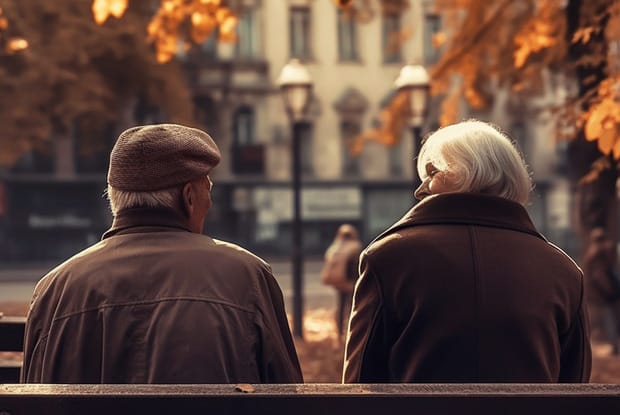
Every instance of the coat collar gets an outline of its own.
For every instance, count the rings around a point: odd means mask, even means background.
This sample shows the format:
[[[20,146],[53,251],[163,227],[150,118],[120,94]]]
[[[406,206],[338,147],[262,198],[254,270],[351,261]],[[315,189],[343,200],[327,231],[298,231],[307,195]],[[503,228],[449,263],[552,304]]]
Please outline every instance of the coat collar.
[[[416,205],[401,219],[380,235],[375,240],[380,239],[400,229],[414,226],[434,224],[452,224],[475,225],[508,229],[531,234],[540,238],[545,239],[536,229],[527,211],[522,205],[504,198],[482,194],[466,193],[446,193],[427,197]]]
[[[160,231],[162,227],[169,231],[180,230],[191,232],[182,216],[174,210],[165,208],[129,208],[120,211],[114,218],[111,228],[103,234],[102,239],[121,234],[138,232],[138,227],[142,233],[145,227],[156,228]]]

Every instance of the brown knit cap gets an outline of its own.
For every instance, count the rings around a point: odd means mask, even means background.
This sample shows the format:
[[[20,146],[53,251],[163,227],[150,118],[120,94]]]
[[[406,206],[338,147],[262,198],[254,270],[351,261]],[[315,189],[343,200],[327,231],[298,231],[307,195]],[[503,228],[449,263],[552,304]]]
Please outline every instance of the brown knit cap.
[[[201,130],[180,125],[172,124],[159,124],[133,127],[121,133],[111,153],[108,174],[108,184],[118,190],[139,192],[160,190],[186,183],[206,175],[219,163],[221,156],[219,149],[211,137]]]

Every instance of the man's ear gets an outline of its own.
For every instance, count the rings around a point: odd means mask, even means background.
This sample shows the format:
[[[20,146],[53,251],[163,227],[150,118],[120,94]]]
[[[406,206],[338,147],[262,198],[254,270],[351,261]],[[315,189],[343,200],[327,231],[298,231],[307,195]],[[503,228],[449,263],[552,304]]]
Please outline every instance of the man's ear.
[[[192,185],[191,183],[187,183],[183,186],[182,193],[183,209],[187,217],[191,217],[194,211],[195,207],[195,196]]]

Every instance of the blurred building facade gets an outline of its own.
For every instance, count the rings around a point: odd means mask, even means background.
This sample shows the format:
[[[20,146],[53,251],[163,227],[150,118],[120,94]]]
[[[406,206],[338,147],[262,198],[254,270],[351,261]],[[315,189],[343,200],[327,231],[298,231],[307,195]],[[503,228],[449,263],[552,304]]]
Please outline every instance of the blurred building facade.
[[[302,146],[303,191],[302,196],[303,235],[306,255],[321,255],[341,223],[353,223],[367,242],[400,217],[413,205],[413,138],[407,128],[401,140],[393,146],[368,141],[359,157],[353,157],[347,145],[351,138],[378,125],[380,111],[393,93],[392,85],[403,65],[412,62],[433,66],[440,51],[432,47],[432,35],[441,30],[441,17],[433,12],[432,1],[385,0],[370,2],[353,16],[336,8],[331,0],[243,0],[236,43],[216,43],[215,37],[179,56],[185,67],[196,110],[197,121],[215,138],[223,153],[223,161],[214,173],[214,206],[208,218],[205,233],[241,244],[264,255],[289,255],[292,213],[291,166],[291,130],[277,85],[279,71],[292,57],[302,60],[314,80],[314,92]],[[0,185],[0,209],[6,209],[0,230],[3,261],[60,260],[97,240],[112,221],[103,195],[108,154],[119,128],[110,133],[109,146],[90,159],[79,155],[64,169],[75,172],[61,177],[15,170]],[[561,244],[569,244],[569,189],[559,174],[563,156],[551,137],[549,104],[561,94],[561,88],[551,88],[544,96],[523,104],[499,97],[490,113],[476,114],[464,109],[462,117],[475,116],[495,122],[516,137],[532,168],[538,189],[530,209],[540,228]],[[144,108],[130,123],[165,122],[165,116],[152,108]],[[432,105],[424,131],[438,127],[438,105]]]
[[[342,222],[350,222],[358,227],[366,239],[370,239],[404,213],[412,204],[412,141],[406,132],[401,142],[389,147],[370,141],[359,156],[353,156],[348,146],[351,139],[377,125],[380,110],[390,97],[393,82],[402,66],[411,61],[423,62],[424,17],[421,3],[396,1],[370,2],[371,7],[357,9],[354,15],[337,9],[331,1],[295,0],[279,1],[246,1],[240,19],[237,44],[232,45],[211,43],[190,52],[185,57],[200,111],[204,113],[206,130],[213,132],[225,154],[224,161],[217,171],[216,209],[210,215],[207,231],[265,253],[288,254],[292,216],[291,163],[291,129],[277,85],[277,78],[282,67],[292,58],[299,59],[308,69],[314,82],[314,94],[307,117],[307,127],[301,143],[301,166],[303,178],[302,207],[304,243],[309,253],[321,254]]]

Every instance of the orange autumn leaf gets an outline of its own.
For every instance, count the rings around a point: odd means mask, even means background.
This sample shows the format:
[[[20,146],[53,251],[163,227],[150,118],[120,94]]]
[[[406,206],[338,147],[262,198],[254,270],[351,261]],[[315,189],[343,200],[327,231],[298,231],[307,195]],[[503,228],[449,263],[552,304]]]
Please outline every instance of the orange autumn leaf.
[[[339,7],[345,9],[350,8],[353,3],[353,1],[351,0],[331,0]]]
[[[95,22],[99,25],[103,25],[110,15],[116,18],[121,18],[125,12],[128,6],[128,0],[93,0],[91,8]]]
[[[232,9],[224,6],[222,0],[163,0],[156,14],[147,27],[148,41],[154,44],[156,49],[157,61],[163,63],[170,61],[178,51],[186,51],[188,44],[188,40],[196,44],[204,42],[215,30],[219,26],[218,41],[235,41],[238,19]],[[189,22],[189,30],[186,30],[186,22]]]
[[[95,22],[99,25],[102,25],[107,19],[109,15],[109,8],[107,0],[94,0],[91,8]]]
[[[588,43],[592,34],[595,30],[595,28],[591,27],[582,27],[575,31],[575,32],[571,41],[573,43],[578,43],[580,42],[584,44]]]
[[[191,14],[191,21],[193,26],[196,27],[200,27],[210,20],[208,14],[201,11],[196,11]]]
[[[354,156],[360,155],[366,142],[370,141],[374,141],[386,146],[394,146],[398,144],[405,128],[410,115],[410,111],[409,94],[404,91],[398,91],[392,98],[386,107],[381,110],[379,114],[379,126],[359,135],[351,140],[348,144],[349,149]]]
[[[594,107],[591,112],[586,122],[585,129],[584,131],[586,140],[591,141],[595,141],[601,135],[602,129],[602,123],[604,116],[603,111],[598,107]]]
[[[163,11],[169,13],[173,12],[174,10],[177,6],[176,2],[173,0],[163,0],[161,5],[160,7],[160,11]]]
[[[236,40],[236,34],[235,30],[238,22],[238,18],[236,16],[230,15],[220,24],[220,41],[226,41],[231,42]]]
[[[199,44],[205,41],[209,36],[215,28],[217,23],[209,14],[197,12],[194,12],[191,17],[192,25],[191,38],[195,43]]]
[[[25,49],[28,48],[28,41],[22,38],[12,38],[7,41],[6,48],[6,50],[8,54],[13,54],[17,52]]]
[[[230,16],[232,12],[228,9],[224,8],[219,8],[221,9],[217,9],[215,13],[215,17],[218,23],[220,24],[222,23]]]
[[[613,149],[613,156],[616,160],[620,159],[620,139],[616,138]],[[616,130],[617,133],[620,132],[620,131]]]
[[[458,118],[460,96],[460,92],[453,92],[442,102],[441,106],[442,108],[440,120],[440,125],[445,126],[454,123]]]
[[[543,0],[537,3],[536,11],[519,29],[515,34],[513,43],[515,47],[513,54],[513,63],[515,68],[519,69],[523,68],[531,55],[541,52],[546,49],[550,49],[564,41],[564,32],[563,19],[564,7],[560,1],[554,0]]]
[[[481,94],[474,88],[470,87],[465,90],[465,96],[468,102],[472,107],[472,108],[479,109],[484,107],[485,105],[485,101]]]
[[[352,139],[348,140],[347,145],[349,151],[354,157],[358,157],[361,153],[363,150],[364,143],[364,139],[358,136]]]
[[[209,13],[213,14],[217,12],[217,11],[221,6],[221,0],[200,0],[200,5],[206,7],[206,9]]]
[[[593,106],[588,114],[584,130],[586,140],[591,141],[598,140],[598,148],[605,154],[610,154],[615,145],[615,141],[618,136],[618,130],[620,127],[620,106],[616,101],[611,89],[609,89],[602,85],[598,92],[608,93],[599,103]]]
[[[438,48],[442,46],[447,43],[448,39],[447,33],[443,32],[437,32],[432,35],[432,41],[431,39],[432,45],[433,47]]]
[[[128,0],[110,0],[109,3],[109,13],[116,18],[118,18],[122,17],[126,10],[128,6]]]
[[[539,21],[525,27],[523,31],[515,37],[515,43],[517,47],[516,51],[514,53],[514,64],[516,68],[521,68],[525,63],[531,54],[535,53],[554,44],[556,40],[552,34],[552,27],[545,22]]]
[[[602,130],[597,143],[599,149],[603,154],[608,155],[611,153],[616,143],[617,134],[615,129],[602,129]]]

